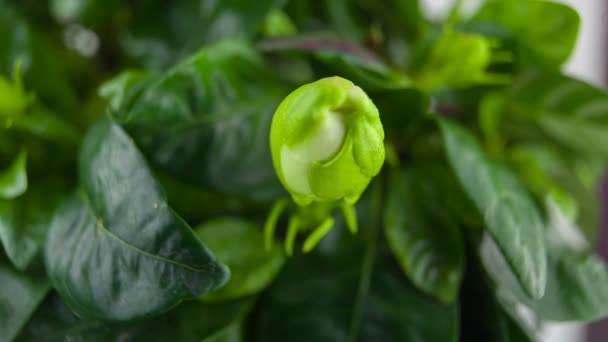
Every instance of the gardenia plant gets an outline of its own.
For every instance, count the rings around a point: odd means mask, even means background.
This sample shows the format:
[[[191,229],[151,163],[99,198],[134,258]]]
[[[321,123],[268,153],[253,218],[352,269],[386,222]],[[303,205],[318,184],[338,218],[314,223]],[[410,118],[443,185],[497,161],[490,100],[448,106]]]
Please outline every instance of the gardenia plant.
[[[561,68],[575,46],[580,20],[574,9],[546,0],[485,0],[474,13],[463,15],[457,3],[443,21],[426,19],[417,0],[111,1],[0,1],[0,341],[152,341],[215,342],[536,341],[545,322],[590,322],[608,317],[608,274],[602,260],[592,252],[599,235],[600,202],[598,191],[608,156],[607,91],[563,74]]]

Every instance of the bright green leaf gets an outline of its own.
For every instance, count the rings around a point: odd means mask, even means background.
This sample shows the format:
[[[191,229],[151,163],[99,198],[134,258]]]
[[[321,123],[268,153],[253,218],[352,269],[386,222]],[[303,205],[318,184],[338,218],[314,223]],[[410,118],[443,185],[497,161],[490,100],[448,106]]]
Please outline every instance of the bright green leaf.
[[[13,199],[23,194],[27,190],[28,184],[26,169],[27,151],[23,148],[12,162],[8,168],[0,172],[0,199]]]
[[[66,202],[57,213],[52,225],[45,251],[47,270],[56,289],[73,310],[86,317],[118,321],[126,321],[166,311],[183,300],[201,295],[223,285],[230,274],[225,266],[217,262],[210,252],[196,237],[187,224],[168,207],[164,195],[151,174],[143,157],[127,134],[115,123],[103,117],[88,133],[80,154],[79,172],[81,189]]]
[[[235,218],[223,218],[209,221],[195,228],[197,235],[213,252],[219,261],[227,265],[231,271],[231,278],[227,284],[219,290],[202,297],[203,300],[220,301],[247,296],[258,292],[265,288],[275,277],[283,264],[284,260],[282,249],[277,245],[269,251],[264,248],[263,233],[261,228],[247,221]]]
[[[576,11],[569,6],[550,1],[540,1],[536,0],[520,1],[489,0],[477,13],[474,20],[486,24],[493,25],[497,24],[506,30],[509,36],[516,40],[521,46],[524,53],[532,53],[534,60],[539,59],[541,63],[546,63],[552,66],[558,66],[565,62],[574,48],[579,30],[580,19]]]
[[[446,152],[450,165],[468,194],[485,220],[486,228],[496,242],[525,291],[533,297],[542,298],[546,284],[546,259],[543,232],[543,223],[539,212],[526,190],[514,175],[508,169],[489,160],[472,134],[457,124],[442,119],[440,125],[443,135]]]
[[[452,303],[458,294],[464,266],[463,243],[459,229],[453,218],[442,203],[444,196],[443,191],[451,191],[440,186],[438,178],[441,174],[441,169],[428,167],[407,168],[392,175],[388,185],[389,192],[384,214],[384,229],[388,243],[404,271],[414,285],[445,303]]]

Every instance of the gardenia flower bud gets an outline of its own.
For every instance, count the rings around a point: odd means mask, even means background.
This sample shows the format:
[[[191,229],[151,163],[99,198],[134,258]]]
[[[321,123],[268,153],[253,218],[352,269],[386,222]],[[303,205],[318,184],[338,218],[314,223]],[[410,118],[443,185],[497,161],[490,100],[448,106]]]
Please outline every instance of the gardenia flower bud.
[[[306,205],[314,201],[323,202],[343,200],[349,204],[354,204],[365,189],[370,181],[380,170],[384,161],[384,133],[377,108],[362,89],[345,79],[338,77],[329,77],[302,86],[286,97],[275,112],[271,127],[270,138],[271,151],[275,169],[282,183],[299,205]]]

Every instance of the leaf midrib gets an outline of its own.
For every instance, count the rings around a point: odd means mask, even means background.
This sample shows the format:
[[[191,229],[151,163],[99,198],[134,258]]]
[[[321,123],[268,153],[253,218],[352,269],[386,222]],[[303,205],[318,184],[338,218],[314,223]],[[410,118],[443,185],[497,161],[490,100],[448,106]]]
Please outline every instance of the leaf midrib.
[[[79,189],[79,193],[83,199],[90,215],[94,218],[96,227],[103,233],[112,239],[115,240],[128,249],[136,253],[154,260],[174,265],[196,273],[214,273],[208,268],[196,268],[182,263],[175,260],[156,255],[141,249],[125,241],[104,226],[103,219],[94,212],[89,195],[83,189]]]

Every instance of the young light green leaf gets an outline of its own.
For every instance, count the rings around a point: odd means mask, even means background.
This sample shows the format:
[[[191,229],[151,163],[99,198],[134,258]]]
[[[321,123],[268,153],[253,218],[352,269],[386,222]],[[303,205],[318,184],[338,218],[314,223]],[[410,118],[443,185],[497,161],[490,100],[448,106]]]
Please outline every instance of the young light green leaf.
[[[54,286],[71,308],[84,317],[118,321],[126,321],[156,314],[167,310],[183,300],[201,295],[219,287],[226,282],[229,272],[196,237],[187,224],[168,207],[165,197],[142,156],[128,135],[113,121],[104,116],[92,127],[84,141],[79,160],[80,190],[64,203],[55,215],[45,250],[47,270]]]
[[[525,291],[534,298],[539,298],[543,296],[546,283],[546,260],[542,220],[537,208],[524,187],[508,169],[489,160],[472,134],[460,126],[445,120],[441,120],[440,124],[449,163],[466,191],[484,218],[486,228],[496,242]]]
[[[26,169],[27,151],[23,148],[14,159],[8,168],[0,172],[0,199],[13,199],[23,194],[27,190],[28,184]]]
[[[405,273],[414,285],[445,303],[452,303],[458,294],[463,273],[464,261],[463,242],[455,220],[445,208],[442,192],[451,190],[441,187],[438,177],[442,176],[441,169],[430,167],[421,167],[402,170],[392,175],[388,186],[389,192],[384,214],[384,230],[388,243]]]
[[[551,66],[558,66],[565,62],[574,48],[579,30],[580,19],[577,12],[569,6],[550,1],[512,1],[490,0],[481,8],[474,18],[475,21],[491,25],[499,25],[508,31],[509,35],[518,42],[526,53],[532,53],[535,59],[540,59],[540,63],[546,63]],[[531,23],[542,23],[542,25],[531,25]]]
[[[195,228],[197,236],[212,250],[219,261],[226,264],[231,269],[231,278],[227,284],[219,290],[201,297],[205,301],[223,301],[252,295],[264,289],[274,278],[282,267],[284,260],[282,249],[276,245],[268,251],[264,246],[262,229],[247,221],[235,218],[223,218],[209,221]]]
[[[0,339],[4,341],[12,341],[17,335],[41,302],[50,288],[48,280],[40,277],[33,276],[23,272],[19,272],[4,263],[0,256],[0,283],[2,287],[2,291],[0,291],[0,320]]]

